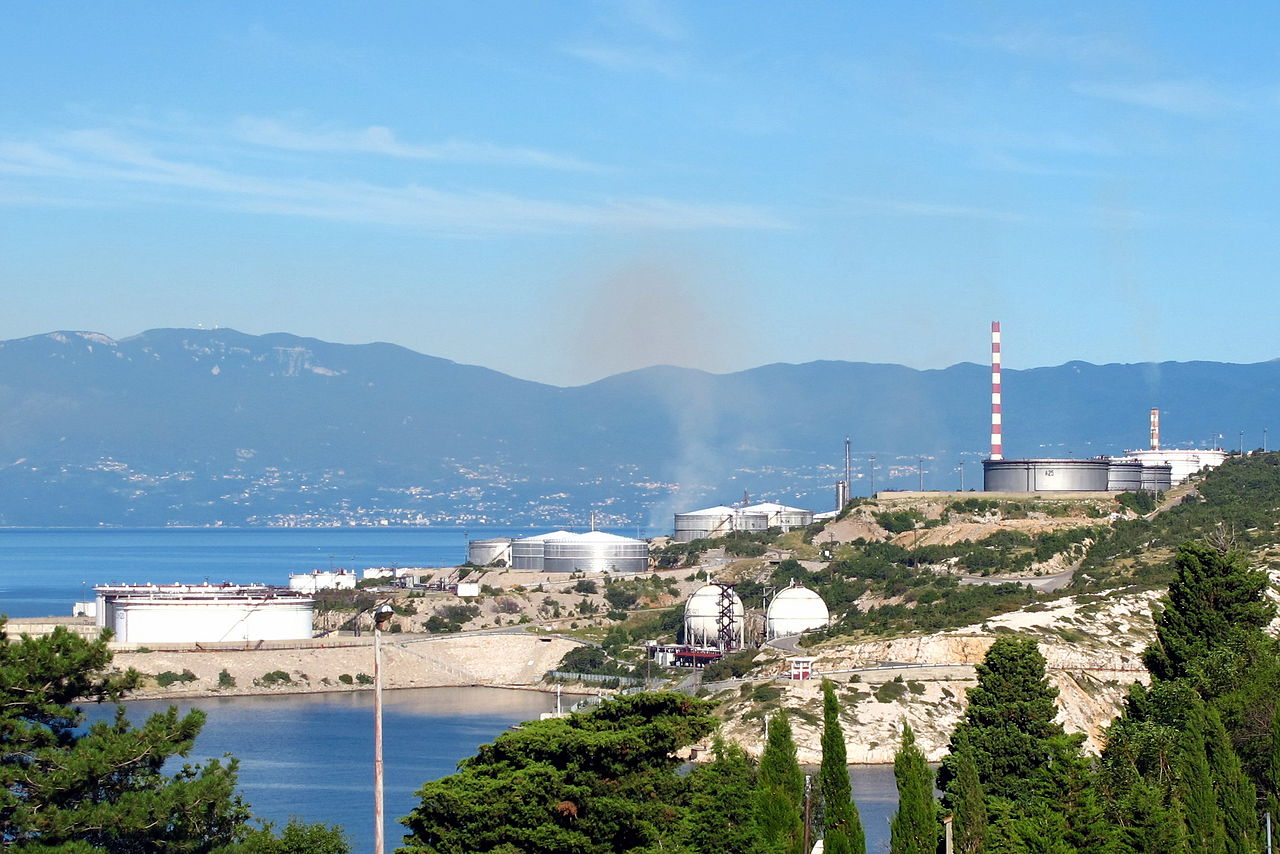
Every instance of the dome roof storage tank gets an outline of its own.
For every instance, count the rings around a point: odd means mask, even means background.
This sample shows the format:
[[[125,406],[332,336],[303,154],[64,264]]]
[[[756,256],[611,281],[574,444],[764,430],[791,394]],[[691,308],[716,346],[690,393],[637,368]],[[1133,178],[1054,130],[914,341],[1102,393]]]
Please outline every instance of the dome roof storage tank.
[[[498,560],[502,560],[509,563],[512,539],[507,537],[473,540],[468,542],[468,562],[477,566],[486,566]]]
[[[549,533],[514,540],[511,544],[511,569],[541,571],[544,567],[545,540],[574,536],[566,531],[561,530]]]
[[[708,538],[727,534],[733,530],[735,510],[727,506],[718,506],[684,513],[675,514],[674,529],[674,541],[679,542],[690,542],[696,539]]]
[[[588,533],[567,535],[544,540],[544,572],[591,572],[642,573],[648,568],[648,544],[644,541],[599,531],[593,531]]]
[[[777,593],[771,601],[766,614],[766,629],[768,637],[773,638],[797,634],[827,626],[830,616],[826,604],[816,592],[797,584],[793,580],[792,585]]]
[[[742,601],[729,585],[709,582],[694,592],[686,603],[685,614],[685,643],[696,646],[714,646],[724,648],[741,648],[744,641],[745,611]]]

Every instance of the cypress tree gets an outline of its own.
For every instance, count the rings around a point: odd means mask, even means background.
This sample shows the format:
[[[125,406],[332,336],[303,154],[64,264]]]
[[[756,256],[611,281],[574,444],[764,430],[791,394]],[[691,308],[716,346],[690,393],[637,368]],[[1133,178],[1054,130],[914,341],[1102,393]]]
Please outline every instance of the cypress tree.
[[[824,717],[822,740],[822,759],[820,773],[820,788],[825,806],[824,819],[824,854],[865,854],[865,834],[856,805],[852,800],[843,730],[839,720],[839,706],[832,683],[824,678],[822,685]]]
[[[1205,746],[1203,703],[1198,702],[1191,712],[1181,735],[1177,763],[1177,797],[1181,804],[1186,826],[1188,845],[1198,854],[1225,854],[1226,850],[1223,824]]]
[[[1225,854],[1250,854],[1258,850],[1257,844],[1260,836],[1256,810],[1256,790],[1243,768],[1216,709],[1208,705],[1203,712],[1204,745],[1215,788],[1218,806],[1225,833]]]
[[[953,816],[952,826],[955,854],[976,854],[983,849],[987,830],[987,813],[984,794],[971,748],[963,747],[952,756],[954,776],[945,798]]]
[[[766,745],[762,754],[758,770],[755,803],[758,851],[764,854],[803,854],[804,831],[802,810],[804,789],[804,778],[797,761],[796,749],[790,724],[784,712],[778,712],[768,720]]]
[[[898,807],[891,825],[891,854],[934,854],[938,844],[937,812],[933,796],[933,775],[920,748],[916,745],[913,730],[905,723],[900,747],[895,756],[894,771],[898,794]]]

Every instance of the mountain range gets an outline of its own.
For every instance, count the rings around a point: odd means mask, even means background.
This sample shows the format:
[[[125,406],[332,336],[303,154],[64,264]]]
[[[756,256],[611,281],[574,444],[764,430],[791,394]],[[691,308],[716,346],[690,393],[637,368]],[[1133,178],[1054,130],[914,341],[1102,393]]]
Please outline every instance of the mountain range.
[[[830,510],[846,437],[853,437],[855,494],[888,488],[956,489],[979,488],[988,439],[989,368],[968,362],[937,370],[834,361],[770,365],[723,375],[663,366],[623,373],[581,387],[554,387],[384,344],[344,345],[286,334],[248,335],[228,329],[161,329],[118,340],[92,332],[60,332],[0,342],[0,526],[90,526],[412,524],[582,526],[593,511],[604,526],[669,529],[671,511],[750,497]],[[1254,364],[1187,362],[1094,365],[1082,362],[1003,373],[1005,456],[1090,456],[1146,446],[1149,408],[1161,408],[1167,446],[1262,446],[1266,425],[1280,422],[1280,360]]]

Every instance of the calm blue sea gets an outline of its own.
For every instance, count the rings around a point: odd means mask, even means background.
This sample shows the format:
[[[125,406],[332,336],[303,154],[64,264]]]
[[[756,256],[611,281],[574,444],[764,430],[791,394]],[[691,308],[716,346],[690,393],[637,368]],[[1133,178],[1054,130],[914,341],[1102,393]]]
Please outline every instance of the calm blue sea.
[[[444,566],[462,562],[467,538],[529,534],[529,530],[487,529],[308,529],[0,530],[0,612],[15,617],[69,615],[72,602],[88,598],[93,584],[116,581],[161,583],[215,581],[286,583],[289,573],[338,566],[360,569],[371,566]],[[372,853],[372,695],[368,692],[190,700],[177,705],[202,708],[209,716],[192,761],[234,754],[240,761],[240,786],[256,815],[283,824],[291,816],[345,826],[358,854]],[[398,690],[385,693],[387,850],[397,847],[403,830],[396,820],[412,810],[415,790],[425,781],[452,773],[458,761],[514,724],[554,707],[554,697],[531,692],[470,688]],[[897,801],[891,767],[854,768],[853,783],[872,854],[888,852],[888,824]],[[168,703],[147,701],[128,704],[131,719],[138,722]],[[111,713],[104,707],[89,707],[93,718]]]

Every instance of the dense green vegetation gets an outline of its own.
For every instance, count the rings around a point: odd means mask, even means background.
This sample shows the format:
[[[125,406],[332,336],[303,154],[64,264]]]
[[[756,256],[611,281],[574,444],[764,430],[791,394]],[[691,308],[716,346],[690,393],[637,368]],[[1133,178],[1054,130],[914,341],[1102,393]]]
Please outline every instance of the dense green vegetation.
[[[120,707],[114,719],[84,728],[84,714],[74,703],[82,697],[115,702],[141,682],[137,671],[108,673],[111,656],[104,636],[90,642],[59,628],[46,638],[9,638],[0,617],[0,847],[24,854],[160,854],[341,854],[349,849],[339,828],[291,824],[278,836],[268,827],[252,827],[250,809],[236,793],[236,762],[215,760],[166,773],[163,766],[172,756],[184,756],[192,749],[205,717],[198,709],[180,716],[175,708],[151,716],[139,727],[131,726]]]

